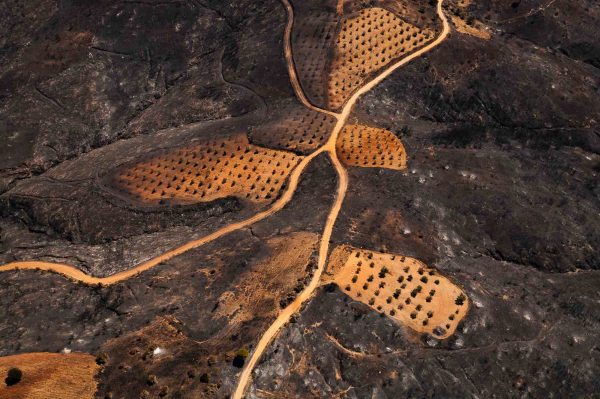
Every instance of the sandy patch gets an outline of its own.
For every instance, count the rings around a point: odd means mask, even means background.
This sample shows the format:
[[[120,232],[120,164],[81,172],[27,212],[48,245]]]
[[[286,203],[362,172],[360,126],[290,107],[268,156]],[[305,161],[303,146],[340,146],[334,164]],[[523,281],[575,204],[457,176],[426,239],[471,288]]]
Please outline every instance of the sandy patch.
[[[467,24],[463,19],[457,16],[452,16],[451,18],[454,25],[457,31],[461,33],[470,35],[481,39],[488,40],[491,38],[491,34],[488,28],[484,26],[480,21],[474,20],[471,25]]]

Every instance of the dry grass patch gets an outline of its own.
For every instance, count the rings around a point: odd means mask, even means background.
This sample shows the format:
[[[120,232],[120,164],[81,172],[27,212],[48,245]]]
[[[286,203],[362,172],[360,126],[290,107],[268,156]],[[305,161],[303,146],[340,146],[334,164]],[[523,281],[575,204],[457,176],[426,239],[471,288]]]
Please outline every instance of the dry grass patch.
[[[270,203],[276,198],[288,176],[301,158],[292,153],[268,149],[249,144],[245,134],[230,138],[208,141],[199,145],[171,150],[120,170],[114,178],[113,183],[118,189],[127,193],[143,203],[162,203],[167,202],[184,203],[205,202],[229,196],[236,196],[257,203]]]
[[[82,399],[95,397],[97,383],[95,377],[99,369],[94,356],[87,354],[28,353],[19,355],[0,357],[0,375],[2,379],[0,383],[0,398],[8,399]],[[13,386],[6,386],[4,380],[9,369],[14,367],[22,371],[22,380]]]
[[[350,166],[387,168],[397,170],[401,170],[406,168],[406,152],[402,143],[393,133],[387,130],[360,125],[346,125],[338,137],[336,145],[338,155],[343,163]]]
[[[457,31],[461,33],[470,35],[482,39],[487,40],[491,39],[491,34],[489,30],[480,22],[476,20],[473,20],[469,23],[460,17],[452,15],[451,18],[454,25]]]
[[[351,94],[362,85],[371,73],[382,68],[394,60],[424,45],[435,37],[433,31],[426,29],[421,29],[404,21],[389,11],[381,8],[376,7],[361,10],[357,16],[344,19],[336,41],[336,51],[332,62],[328,90],[328,101],[331,108],[336,109],[340,108]]]
[[[318,235],[310,232],[296,232],[282,236],[271,238],[267,243],[269,250],[267,255],[258,260],[249,267],[249,271],[241,275],[234,289],[227,291],[220,296],[218,306],[214,316],[227,318],[230,324],[234,324],[251,321],[259,314],[263,317],[277,316],[278,308],[272,303],[278,303],[288,295],[293,295],[297,294],[296,288],[302,287],[303,281],[310,272],[306,270],[311,266],[311,257],[318,247]]]
[[[414,258],[346,247],[335,250],[330,262],[331,266],[329,272],[334,282],[350,297],[363,303],[420,333],[428,333],[440,338],[446,338],[453,334],[468,309],[468,299],[462,290],[436,271]]]

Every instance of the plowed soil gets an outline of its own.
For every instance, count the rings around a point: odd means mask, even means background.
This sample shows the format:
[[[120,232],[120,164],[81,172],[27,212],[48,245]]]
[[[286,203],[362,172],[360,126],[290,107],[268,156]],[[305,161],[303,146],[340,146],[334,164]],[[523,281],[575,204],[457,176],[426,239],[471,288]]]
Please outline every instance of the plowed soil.
[[[327,92],[330,60],[333,53],[335,39],[339,20],[339,16],[333,12],[312,10],[301,12],[301,17],[297,19],[293,31],[292,39],[295,64],[297,69],[298,77],[307,96],[314,105],[325,106],[327,102]]]
[[[258,145],[270,148],[291,151],[296,153],[307,154],[322,146],[327,140],[335,124],[336,120],[332,116],[309,109],[305,107],[289,105],[281,108],[277,113],[270,121],[263,125],[258,126],[252,129],[249,135],[252,144]]]

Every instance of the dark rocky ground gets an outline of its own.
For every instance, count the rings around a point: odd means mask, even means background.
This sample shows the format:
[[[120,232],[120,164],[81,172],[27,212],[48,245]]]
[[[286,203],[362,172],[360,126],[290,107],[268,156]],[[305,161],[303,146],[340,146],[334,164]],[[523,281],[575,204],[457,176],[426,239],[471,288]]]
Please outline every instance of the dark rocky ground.
[[[285,397],[422,398],[600,397],[599,250],[600,242],[600,6],[595,0],[484,0],[465,7],[450,1],[446,12],[479,21],[492,33],[489,41],[454,31],[439,48],[401,69],[359,101],[349,121],[390,129],[400,136],[408,152],[409,169],[404,172],[350,168],[350,187],[332,238],[332,245],[347,244],[419,258],[462,286],[473,306],[454,336],[444,341],[418,336],[350,299],[334,286],[323,287],[281,333],[256,369],[249,398]],[[119,165],[159,149],[186,145],[203,138],[236,133],[269,120],[294,99],[281,50],[286,13],[278,1],[30,1],[11,0],[0,3],[0,264],[21,258],[66,262],[99,276],[125,269],[163,251],[258,211],[233,197],[202,205],[148,208],[122,201],[103,186],[104,176]],[[291,299],[314,268],[314,254],[301,258],[281,243],[320,234],[335,189],[335,175],[327,159],[320,157],[306,170],[294,199],[282,212],[113,287],[92,287],[74,283],[57,275],[32,271],[0,274],[0,355],[68,349],[98,354],[104,366],[97,397],[226,397],[235,385],[239,369],[232,364],[238,349],[251,348],[273,319],[277,308]],[[242,311],[226,313],[228,299],[243,302],[243,287],[251,281],[264,296],[253,300],[249,317]],[[256,280],[286,250],[292,267],[284,277]]]

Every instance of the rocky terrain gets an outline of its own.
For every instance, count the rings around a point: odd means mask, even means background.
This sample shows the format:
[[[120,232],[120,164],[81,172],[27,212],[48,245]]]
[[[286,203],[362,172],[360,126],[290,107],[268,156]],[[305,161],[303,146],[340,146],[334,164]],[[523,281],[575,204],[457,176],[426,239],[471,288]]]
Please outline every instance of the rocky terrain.
[[[247,398],[431,398],[600,397],[600,312],[600,29],[600,4],[593,0],[443,0],[441,9],[450,30],[438,44],[432,38],[444,33],[434,0],[262,1],[113,1],[7,0],[0,8],[0,357],[44,352],[92,354],[96,360],[96,398],[235,398],[245,370],[251,378],[240,388]],[[113,185],[115,174],[154,155],[241,136],[246,135],[250,144],[297,156],[301,170],[280,175],[282,186],[263,203],[225,194],[212,200],[140,202]],[[344,246],[416,258],[464,291],[469,310],[448,338],[421,333],[350,296],[336,283],[327,255]],[[346,75],[342,44],[334,36],[362,11],[375,8],[391,13],[415,29],[429,30],[432,39],[406,49],[398,59],[435,43],[352,102],[357,85],[334,95],[328,82]],[[407,159],[393,169],[335,156],[336,124],[392,133],[400,142]],[[211,163],[232,162],[253,180],[252,162],[272,162],[249,150],[252,161],[232,159],[215,146]],[[39,269],[43,265],[62,264],[83,275],[106,279],[94,284]],[[394,64],[391,59],[353,80],[363,85]],[[288,309],[294,309],[262,351],[260,341]],[[189,245],[230,226],[240,226],[199,245]],[[124,279],[109,279],[146,263],[150,266]],[[12,395],[1,375],[0,397]],[[307,99],[299,95],[290,67]],[[360,54],[346,58],[360,66]],[[296,13],[290,26],[288,4]],[[367,151],[361,143],[351,154]],[[15,262],[43,262],[30,267]]]

